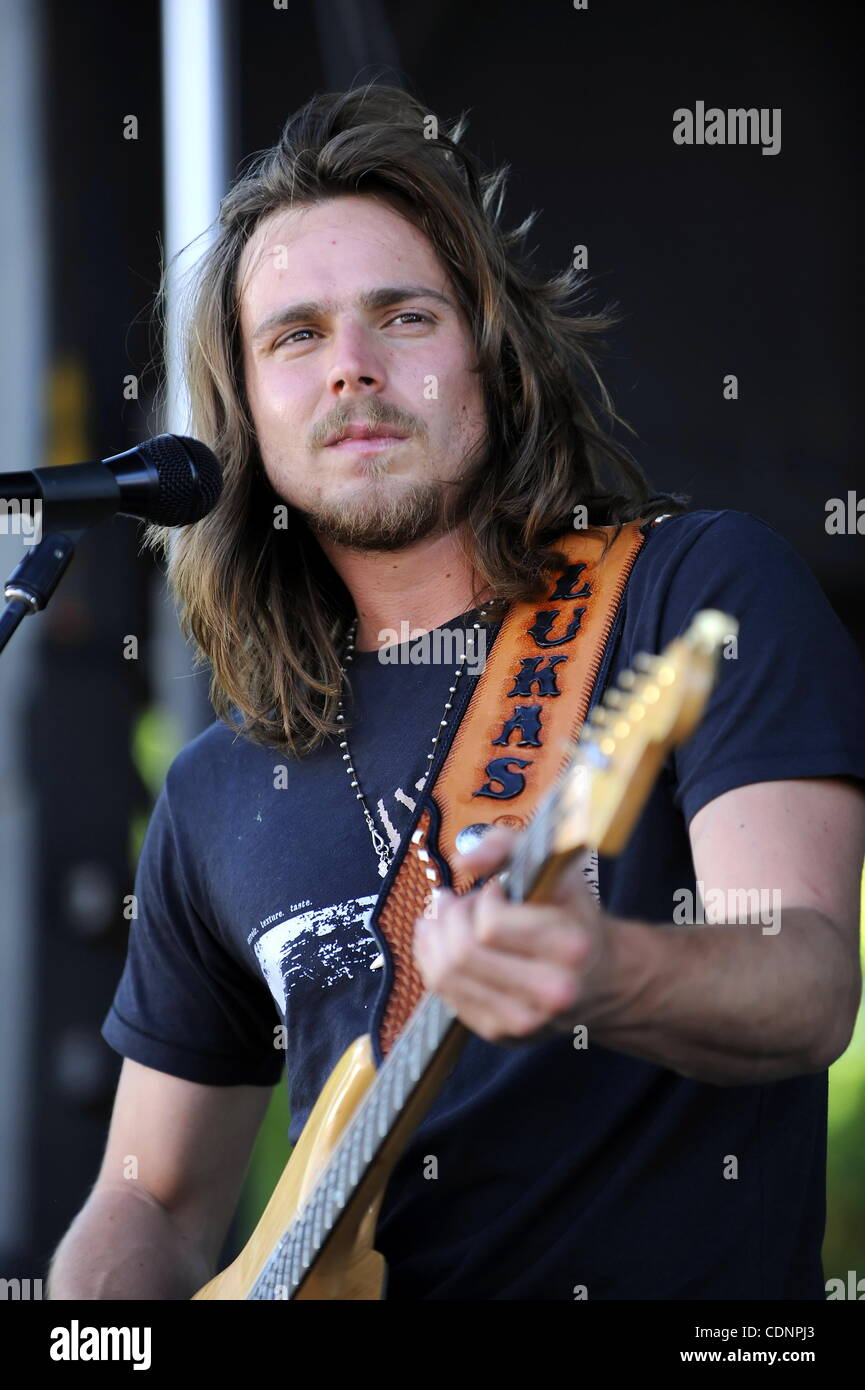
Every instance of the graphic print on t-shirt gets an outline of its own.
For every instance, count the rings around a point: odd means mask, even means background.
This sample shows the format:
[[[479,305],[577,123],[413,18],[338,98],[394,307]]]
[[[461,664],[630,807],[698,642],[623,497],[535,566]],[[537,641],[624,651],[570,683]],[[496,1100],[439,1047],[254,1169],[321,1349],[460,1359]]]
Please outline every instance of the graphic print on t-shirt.
[[[265,927],[254,943],[256,958],[276,1003],[284,1016],[291,991],[302,980],[317,982],[323,987],[332,985],[340,978],[353,979],[358,971],[381,968],[383,963],[376,938],[369,929],[369,920],[378,895],[371,894],[321,908],[303,911]]]
[[[395,854],[400,844],[404,831],[394,821],[406,823],[416,809],[416,801],[410,793],[406,793],[401,787],[397,787],[391,795],[391,801],[398,803],[399,811],[392,805],[390,815],[385,806],[384,798],[379,798],[374,809],[380,827],[389,845],[391,854]],[[426,781],[425,776],[415,781],[415,790],[421,791]]]
[[[253,947],[258,964],[278,1007],[284,1016],[290,995],[301,981],[317,983],[324,989],[342,979],[353,979],[359,971],[383,969],[384,961],[377,939],[368,926],[378,896],[376,892],[313,909],[307,900],[296,904],[289,912],[276,908],[261,920],[258,927],[246,939]],[[411,822],[415,806],[413,794],[397,786],[388,796],[388,809],[382,796],[372,809],[390,854],[396,853]],[[375,877],[376,853],[369,841],[370,877]],[[420,790],[423,781],[414,782],[414,791]]]

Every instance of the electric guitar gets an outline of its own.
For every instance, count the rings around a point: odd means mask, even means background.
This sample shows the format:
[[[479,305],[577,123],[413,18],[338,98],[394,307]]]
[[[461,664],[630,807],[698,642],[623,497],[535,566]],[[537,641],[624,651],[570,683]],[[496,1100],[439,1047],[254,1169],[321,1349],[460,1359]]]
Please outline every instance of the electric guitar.
[[[362,1035],[351,1044],[330,1074],[254,1232],[237,1258],[192,1296],[200,1300],[276,1299],[381,1300],[386,1262],[374,1246],[378,1214],[391,1173],[409,1139],[451,1071],[469,1034],[445,1001],[427,991],[377,1070],[370,1035]],[[672,642],[660,656],[640,656],[592,712],[555,783],[545,795],[499,874],[507,897],[513,901],[545,901],[566,866],[589,846],[609,856],[622,850],[669,750],[689,737],[699,721],[715,681],[722,644],[737,632],[736,620],[716,610],[702,610],[684,635]]]

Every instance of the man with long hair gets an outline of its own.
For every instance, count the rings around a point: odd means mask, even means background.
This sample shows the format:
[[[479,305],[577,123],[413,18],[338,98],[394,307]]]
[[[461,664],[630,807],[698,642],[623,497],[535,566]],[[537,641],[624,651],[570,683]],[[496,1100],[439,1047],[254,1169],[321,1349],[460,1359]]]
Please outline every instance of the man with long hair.
[[[617,418],[595,368],[594,342],[611,319],[584,311],[579,276],[538,279],[520,248],[532,217],[513,233],[500,227],[504,172],[489,175],[413,96],[383,85],[312,98],[223,198],[217,237],[198,264],[188,303],[185,360],[194,434],[219,456],[225,489],[211,514],[174,536],[155,530],[185,630],[211,668],[215,722],[176,757],[154,810],[139,863],[128,959],[103,1035],[125,1057],[102,1171],[52,1264],[51,1297],[187,1298],[213,1274],[270,1092],[286,1063],[293,1142],[344,1049],[380,1017],[388,960],[372,911],[449,742],[471,676],[464,661],[408,663],[395,633],[470,634],[491,647],[512,604],[543,599],[562,564],[561,537],[638,522],[643,537],[602,655],[594,697],[642,652],[658,652],[703,607],[735,614],[740,634],[696,733],[669,758],[622,855],[580,863],[547,904],[508,902],[494,876],[476,894],[443,893],[413,947],[426,985],[449,1003],[473,1035],[395,1168],[380,1213],[375,1245],[388,1262],[387,1299],[821,1299],[828,1067],[850,1040],[859,1001],[858,891],[865,827],[862,663],[804,563],[764,521],[733,511],[687,511],[680,499],[656,494],[612,432]],[[770,889],[784,919],[761,928],[721,913],[712,926],[674,910],[706,889],[728,896]],[[489,878],[513,848],[513,831],[492,830],[462,862]]]

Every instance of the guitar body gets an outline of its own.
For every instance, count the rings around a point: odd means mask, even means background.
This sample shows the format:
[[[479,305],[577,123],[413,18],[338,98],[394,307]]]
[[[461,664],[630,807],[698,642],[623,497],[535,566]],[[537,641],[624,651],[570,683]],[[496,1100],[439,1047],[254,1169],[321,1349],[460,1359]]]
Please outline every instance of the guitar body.
[[[369,1035],[363,1035],[351,1044],[332,1071],[308,1119],[268,1203],[246,1246],[232,1263],[192,1296],[197,1300],[245,1300],[281,1236],[298,1213],[376,1074]],[[375,1226],[386,1183],[382,1181],[372,1200],[361,1212],[348,1211],[294,1298],[303,1299],[380,1300],[386,1267],[383,1257],[373,1249]]]

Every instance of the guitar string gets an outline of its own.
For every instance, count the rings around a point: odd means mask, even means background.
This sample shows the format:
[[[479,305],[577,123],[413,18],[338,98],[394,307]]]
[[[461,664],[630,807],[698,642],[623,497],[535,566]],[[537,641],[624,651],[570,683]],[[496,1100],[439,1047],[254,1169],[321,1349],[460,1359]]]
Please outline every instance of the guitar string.
[[[258,1297],[257,1286],[262,1282],[273,1288],[280,1282],[276,1277],[276,1264],[283,1268],[288,1261],[289,1243],[302,1254],[303,1239],[314,1230],[316,1220],[322,1217],[329,1203],[344,1197],[342,1189],[357,1186],[363,1172],[352,1173],[359,1158],[363,1164],[370,1162],[386,1133],[377,1137],[375,1131],[382,1128],[384,1113],[383,1096],[387,1094],[388,1102],[387,1111],[399,1113],[407,1095],[406,1085],[409,1075],[422,1068],[421,1047],[427,1016],[432,1006],[447,1007],[432,994],[427,993],[395,1046],[385,1059],[370,1090],[363,1099],[336,1146],[327,1165],[301,1212],[278,1243],[249,1297]],[[438,1022],[432,1033],[431,1041],[436,1048],[444,1033]],[[448,1026],[454,1014],[443,1022]]]
[[[425,1064],[421,1059],[421,1044],[428,1013],[437,997],[428,993],[421,1001],[405,1031],[383,1063],[374,1082],[333,1151],[308,1201],[276,1246],[249,1297],[254,1298],[259,1285],[272,1291],[286,1280],[285,1269],[288,1265],[289,1297],[307,1272],[312,1258],[330,1232],[334,1215],[344,1206],[343,1188],[356,1188],[380,1144],[376,1140],[383,1142],[409,1095],[405,1085],[409,1074],[414,1082]],[[507,894],[513,901],[524,901],[528,873],[544,860],[550,844],[552,812],[571,764],[579,752],[576,745],[559,781],[544,795],[508,863]],[[434,1028],[427,1048],[429,1060],[442,1042],[445,1030]],[[364,1171],[352,1172],[359,1162]],[[451,1012],[446,1028],[455,1016]]]

